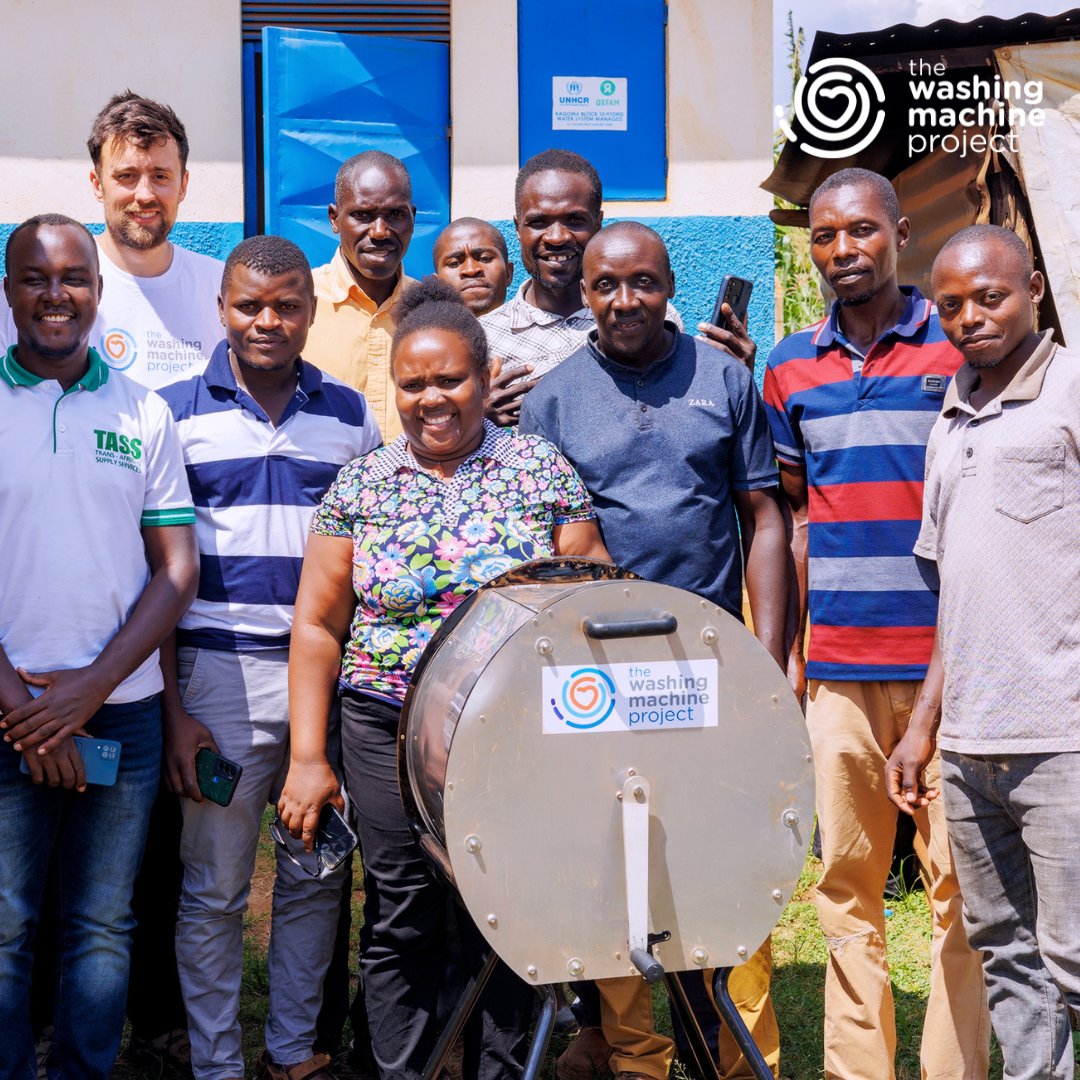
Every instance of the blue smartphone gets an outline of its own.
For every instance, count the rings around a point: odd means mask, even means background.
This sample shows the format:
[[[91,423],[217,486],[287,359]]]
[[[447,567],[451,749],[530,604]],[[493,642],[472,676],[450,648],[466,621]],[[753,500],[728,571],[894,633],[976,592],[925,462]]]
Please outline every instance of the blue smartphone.
[[[117,779],[121,748],[121,744],[117,741],[80,736],[74,736],[73,741],[82,759],[87,783],[108,786],[114,785]],[[28,775],[29,769],[24,756],[21,763],[21,772]]]

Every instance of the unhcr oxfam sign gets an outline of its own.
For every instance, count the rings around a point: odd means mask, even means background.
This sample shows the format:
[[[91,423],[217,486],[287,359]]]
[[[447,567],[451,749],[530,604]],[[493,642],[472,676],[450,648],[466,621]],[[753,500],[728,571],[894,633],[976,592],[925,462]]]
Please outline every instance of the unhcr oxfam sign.
[[[552,80],[552,130],[590,130],[627,131],[627,106],[628,78],[620,77],[554,76]]]

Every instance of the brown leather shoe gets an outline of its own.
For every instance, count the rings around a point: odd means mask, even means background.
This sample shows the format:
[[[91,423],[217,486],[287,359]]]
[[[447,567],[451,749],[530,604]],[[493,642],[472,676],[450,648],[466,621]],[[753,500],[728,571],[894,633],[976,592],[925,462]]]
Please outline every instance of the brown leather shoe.
[[[555,1072],[559,1080],[610,1080],[612,1073],[609,1063],[612,1051],[599,1027],[585,1027],[579,1032],[556,1062]]]
[[[323,1053],[316,1054],[304,1061],[288,1066],[277,1064],[269,1058],[268,1052],[264,1050],[256,1063],[256,1080],[336,1080],[329,1068],[332,1060],[329,1054]]]

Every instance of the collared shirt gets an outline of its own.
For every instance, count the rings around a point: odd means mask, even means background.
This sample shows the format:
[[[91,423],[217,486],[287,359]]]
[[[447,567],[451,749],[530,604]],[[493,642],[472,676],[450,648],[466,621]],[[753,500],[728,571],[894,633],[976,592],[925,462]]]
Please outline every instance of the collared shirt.
[[[87,373],[65,392],[57,380],[37,377],[19,366],[13,346],[0,360],[0,534],[4,542],[0,564],[0,643],[12,664],[37,672],[82,667],[92,663],[125,623],[150,578],[141,528],[193,524],[194,514],[174,422],[165,405],[153,392],[112,371],[91,348]],[[156,649],[108,698],[109,704],[136,701],[163,689]]]
[[[650,579],[693,591],[741,618],[742,569],[738,525],[731,492],[774,487],[778,482],[773,447],[761,399],[745,365],[700,339],[676,333],[671,350],[644,370],[624,366],[606,357],[597,347],[595,330],[586,344],[525,397],[519,430],[539,434],[553,442],[577,470],[593,498],[607,547],[615,563]]]
[[[275,427],[257,402],[238,384],[230,363],[227,342],[221,341],[203,374],[159,390],[176,420],[195,508],[201,572],[197,598],[179,622],[178,641],[192,646],[233,651],[250,651],[287,646],[307,535],[315,508],[343,464],[379,446],[380,435],[366,408],[362,395],[300,360],[295,394]]]
[[[357,284],[339,247],[330,262],[313,270],[317,306],[315,320],[308,335],[303,355],[309,362],[363,393],[369,408],[385,439],[392,440],[402,433],[402,429],[395,401],[395,390],[390,367],[390,355],[395,324],[392,311],[403,292],[416,282],[401,271],[392,294],[378,307]]]
[[[447,616],[480,585],[520,563],[553,555],[554,527],[595,518],[586,490],[568,462],[545,440],[500,429],[485,420],[483,444],[445,481],[417,466],[403,434],[395,442],[345,467],[322,501],[311,529],[316,534],[353,539],[353,583],[358,602],[342,664],[341,679],[344,686],[400,704],[422,649]]]
[[[764,384],[764,397],[779,462],[806,468],[808,489],[809,613],[810,632],[807,673],[810,678],[842,680],[917,680],[924,677],[932,649],[937,608],[936,579],[911,554],[921,515],[926,442],[950,380],[963,359],[943,335],[934,306],[914,288],[905,288],[907,301],[898,322],[862,354],[843,337],[838,302],[824,321],[781,340],[769,357]]]
[[[513,298],[500,307],[481,317],[480,321],[487,337],[491,356],[502,358],[504,371],[531,364],[534,370],[528,378],[537,378],[549,372],[586,343],[587,336],[597,326],[590,308],[584,307],[566,316],[544,311],[525,299],[525,291],[531,279],[526,279]],[[681,331],[683,327],[681,317],[669,302],[666,318]]]
[[[976,410],[969,401],[979,373],[966,364],[959,370],[929,439],[924,513],[915,553],[937,563],[941,580],[939,638],[946,675],[939,746],[953,752],[981,754],[1080,752],[1080,423],[1080,356],[1055,346],[1048,329],[1031,356],[1000,395]]]

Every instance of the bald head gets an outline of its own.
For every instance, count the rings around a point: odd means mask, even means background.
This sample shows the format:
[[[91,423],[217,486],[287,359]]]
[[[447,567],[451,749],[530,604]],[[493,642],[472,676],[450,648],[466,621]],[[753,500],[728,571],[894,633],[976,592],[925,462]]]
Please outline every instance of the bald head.
[[[335,177],[335,203],[342,203],[355,188],[359,176],[368,171],[392,177],[399,182],[405,201],[412,203],[411,181],[407,168],[400,159],[382,151],[370,150],[355,155],[346,160],[340,167]]]
[[[944,244],[939,253],[938,258],[963,248],[980,254],[976,257],[988,258],[993,251],[995,258],[998,253],[1013,264],[1019,273],[1029,277],[1034,270],[1033,260],[1026,244],[1014,231],[997,225],[981,224],[967,227],[958,231]]]
[[[597,256],[610,250],[629,251],[647,253],[658,256],[661,260],[662,272],[669,276],[671,272],[669,255],[665,243],[658,233],[642,223],[633,221],[619,221],[602,228],[588,243],[585,253],[585,263],[588,263],[590,252]]]

